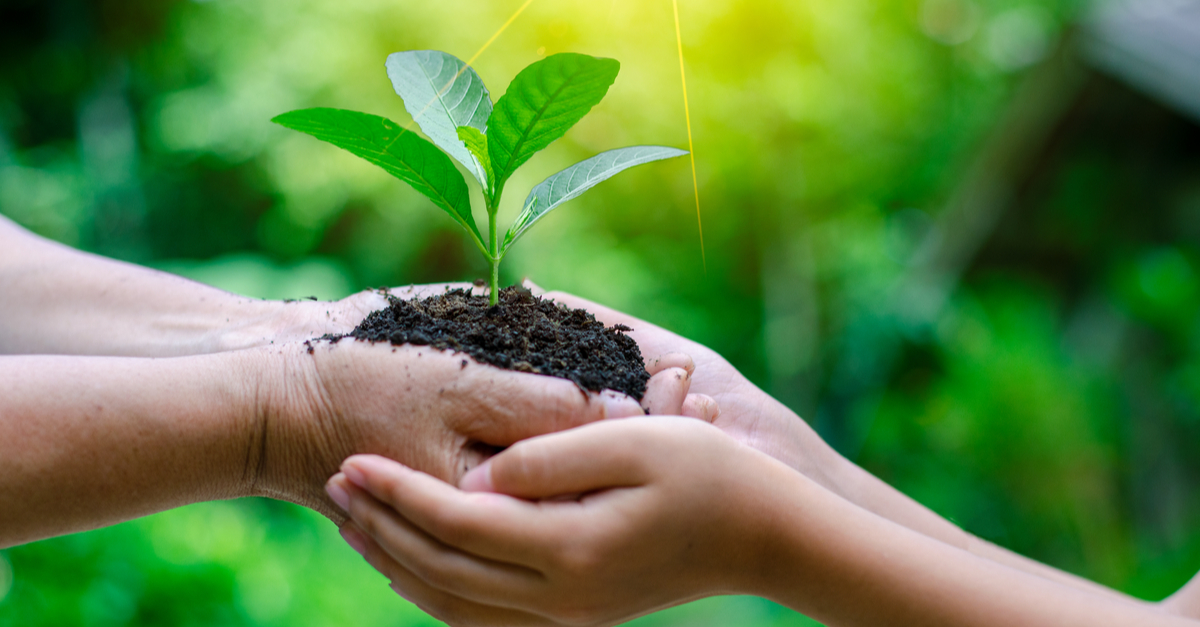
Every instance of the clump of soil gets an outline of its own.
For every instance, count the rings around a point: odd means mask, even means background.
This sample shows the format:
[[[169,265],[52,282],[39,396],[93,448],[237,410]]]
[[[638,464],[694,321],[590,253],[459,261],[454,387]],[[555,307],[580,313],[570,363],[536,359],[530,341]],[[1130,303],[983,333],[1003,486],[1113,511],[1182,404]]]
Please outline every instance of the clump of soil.
[[[487,298],[459,289],[422,299],[402,300],[389,295],[389,307],[373,312],[350,334],[322,338],[336,341],[348,337],[371,342],[389,342],[394,345],[411,344],[463,352],[480,362],[507,369],[553,376],[571,380],[583,389],[599,392],[607,388],[622,392],[636,399],[643,398],[649,377],[637,344],[623,333],[632,330],[621,325],[606,327],[585,310],[571,309],[536,296],[522,286],[502,289],[497,306],[489,307]]]

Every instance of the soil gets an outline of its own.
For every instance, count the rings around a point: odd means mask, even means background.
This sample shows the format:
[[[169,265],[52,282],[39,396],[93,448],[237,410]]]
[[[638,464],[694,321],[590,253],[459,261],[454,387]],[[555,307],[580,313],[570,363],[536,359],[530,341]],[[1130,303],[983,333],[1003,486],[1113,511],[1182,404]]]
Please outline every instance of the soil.
[[[459,289],[422,299],[402,300],[388,295],[389,307],[373,312],[350,334],[321,338],[336,341],[347,338],[373,342],[389,342],[394,345],[412,344],[462,352],[480,362],[507,369],[569,379],[584,390],[599,391],[610,388],[641,400],[650,377],[637,344],[623,333],[632,330],[621,325],[606,327],[585,310],[571,309],[534,295],[522,286],[501,289],[498,305],[490,308],[487,298]]]

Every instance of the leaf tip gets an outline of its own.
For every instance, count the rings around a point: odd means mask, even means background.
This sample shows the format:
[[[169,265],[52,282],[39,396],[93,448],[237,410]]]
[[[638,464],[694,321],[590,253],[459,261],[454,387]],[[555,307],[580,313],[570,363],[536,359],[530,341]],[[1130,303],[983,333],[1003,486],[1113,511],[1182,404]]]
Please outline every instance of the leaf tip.
[[[275,124],[283,127],[295,130],[296,118],[303,110],[297,110],[286,112],[275,116],[269,121]]]

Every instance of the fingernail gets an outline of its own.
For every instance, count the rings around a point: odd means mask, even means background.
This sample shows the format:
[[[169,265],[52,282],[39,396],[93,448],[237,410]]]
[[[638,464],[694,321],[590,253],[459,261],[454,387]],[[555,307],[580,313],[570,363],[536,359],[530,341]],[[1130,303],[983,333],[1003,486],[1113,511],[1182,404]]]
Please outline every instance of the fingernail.
[[[600,394],[599,398],[604,410],[604,418],[610,419],[615,418],[620,418],[644,415],[644,411],[638,402],[627,396],[608,390]]]
[[[342,472],[349,481],[357,486],[365,488],[367,484],[365,474],[353,464],[345,464],[342,469]]]
[[[344,526],[339,530],[340,534],[348,545],[359,554],[365,558],[367,545],[365,538],[358,532],[348,526]]]
[[[460,489],[466,492],[495,492],[491,471],[491,461],[489,460],[474,468],[464,475],[460,482]]]
[[[348,513],[350,505],[350,497],[347,491],[340,485],[340,481],[345,479],[344,475],[339,474],[334,476],[325,486],[328,495],[342,510]]]

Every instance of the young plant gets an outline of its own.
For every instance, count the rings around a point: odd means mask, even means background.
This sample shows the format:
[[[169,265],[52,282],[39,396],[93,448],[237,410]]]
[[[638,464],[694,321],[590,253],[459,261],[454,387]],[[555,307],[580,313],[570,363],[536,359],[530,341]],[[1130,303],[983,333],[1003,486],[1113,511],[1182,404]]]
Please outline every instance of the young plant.
[[[527,67],[517,75],[494,107],[487,87],[473,69],[454,56],[438,51],[410,51],[391,54],[386,61],[387,74],[411,117],[432,143],[387,118],[349,110],[315,108],[293,111],[274,118],[273,122],[338,146],[377,165],[425,195],[465,229],[490,265],[490,304],[498,302],[499,265],[513,244],[544,215],[625,169],[645,163],[685,155],[687,151],[661,146],[636,146],[607,151],[560,171],[533,188],[502,241],[498,237],[496,216],[507,181],[520,166],[563,135],[602,100],[620,72],[618,61],[572,53],[554,54]],[[488,232],[485,240],[474,221],[466,182],[451,161],[451,157],[465,167],[480,184],[488,217]]]

